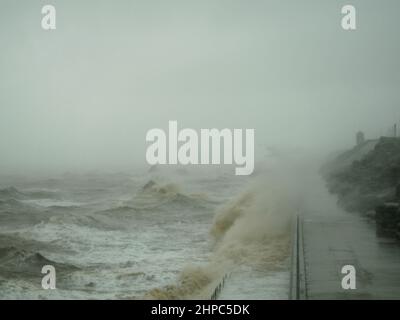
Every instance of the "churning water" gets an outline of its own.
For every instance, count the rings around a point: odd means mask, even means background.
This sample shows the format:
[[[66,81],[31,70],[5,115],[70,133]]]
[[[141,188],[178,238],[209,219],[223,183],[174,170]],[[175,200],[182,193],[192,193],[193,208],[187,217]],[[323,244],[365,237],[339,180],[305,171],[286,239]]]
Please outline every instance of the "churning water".
[[[289,222],[293,204],[280,184],[272,181],[259,183],[257,178],[241,177],[215,170],[196,172],[177,170],[173,172],[154,170],[143,174],[93,174],[81,175],[67,174],[49,179],[37,179],[22,177],[2,177],[0,192],[0,298],[49,299],[209,299],[213,290],[225,274],[232,274],[224,294],[228,298],[281,298],[286,296],[288,290]],[[41,285],[41,267],[47,264],[54,265],[57,273],[57,290],[42,290]]]

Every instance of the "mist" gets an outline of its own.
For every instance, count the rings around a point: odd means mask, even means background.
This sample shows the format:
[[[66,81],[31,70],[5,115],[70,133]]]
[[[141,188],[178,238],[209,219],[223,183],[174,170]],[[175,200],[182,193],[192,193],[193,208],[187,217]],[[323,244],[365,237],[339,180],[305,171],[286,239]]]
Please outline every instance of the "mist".
[[[51,1],[57,11],[57,30],[46,31],[41,28],[41,8],[50,1],[21,1],[2,0],[0,14],[0,172],[60,171],[73,170],[124,169],[146,165],[146,132],[153,128],[167,129],[169,120],[177,120],[180,126],[194,128],[255,128],[256,154],[261,154],[266,147],[297,148],[322,153],[348,148],[355,143],[355,133],[362,129],[368,138],[376,138],[391,124],[400,119],[398,87],[400,46],[398,39],[399,21],[396,15],[400,8],[399,2],[394,0],[380,3],[368,0],[350,2],[357,7],[357,31],[346,32],[340,26],[342,1],[196,1]]]

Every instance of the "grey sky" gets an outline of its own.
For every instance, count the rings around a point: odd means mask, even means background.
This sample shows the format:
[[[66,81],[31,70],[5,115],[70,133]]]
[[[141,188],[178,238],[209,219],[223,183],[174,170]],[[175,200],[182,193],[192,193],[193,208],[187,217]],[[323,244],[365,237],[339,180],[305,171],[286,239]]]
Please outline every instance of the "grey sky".
[[[199,1],[69,1],[0,0],[0,171],[39,169],[67,169],[123,166],[145,163],[145,134],[151,127],[167,128],[168,120],[178,120],[180,127],[207,128],[256,128],[256,145],[295,146],[324,150],[350,147],[357,129],[365,130],[367,137],[374,137],[400,118],[400,41],[400,2],[396,0],[374,1],[297,0],[285,1]],[[357,32],[347,32],[341,29],[341,6],[352,3],[357,9]],[[52,3],[57,8],[57,31],[41,30],[41,6]]]

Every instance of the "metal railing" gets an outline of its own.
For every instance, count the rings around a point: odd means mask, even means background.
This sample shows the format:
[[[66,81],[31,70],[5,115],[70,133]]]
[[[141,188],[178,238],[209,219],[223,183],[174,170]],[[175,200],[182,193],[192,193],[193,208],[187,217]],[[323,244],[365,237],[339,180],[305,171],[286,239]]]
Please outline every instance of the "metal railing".
[[[214,290],[212,295],[211,296],[211,300],[217,300],[218,297],[222,290],[225,285],[227,278],[231,275],[229,274],[225,274],[220,282],[216,287]]]
[[[291,272],[290,287],[289,298],[293,300],[300,300],[307,299],[306,276],[306,266],[304,258],[303,231],[303,225],[301,216],[298,213],[293,224],[292,239],[292,253]]]
[[[290,285],[289,298],[293,300],[302,300],[307,299],[306,276],[306,265],[304,256],[303,227],[303,223],[300,214],[297,214],[294,220],[292,234],[292,243],[291,272]],[[211,300],[217,300],[230,274],[225,274],[222,279],[216,287],[213,292],[211,296]]]

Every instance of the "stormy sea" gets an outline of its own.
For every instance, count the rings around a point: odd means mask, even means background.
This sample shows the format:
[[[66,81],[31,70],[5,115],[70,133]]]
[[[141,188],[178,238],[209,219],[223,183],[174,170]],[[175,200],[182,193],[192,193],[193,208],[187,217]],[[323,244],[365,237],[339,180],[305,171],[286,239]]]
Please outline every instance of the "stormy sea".
[[[210,299],[216,286],[226,277],[230,279],[221,294],[222,298],[283,299],[288,297],[290,253],[290,214],[293,204],[281,187],[270,175],[268,179],[256,177],[237,177],[227,170],[160,170],[156,169],[137,173],[96,173],[80,174],[66,173],[48,178],[19,175],[2,176],[0,182],[0,299]],[[41,272],[43,265],[53,265],[56,270],[56,290],[44,290],[40,284],[43,276]]]

